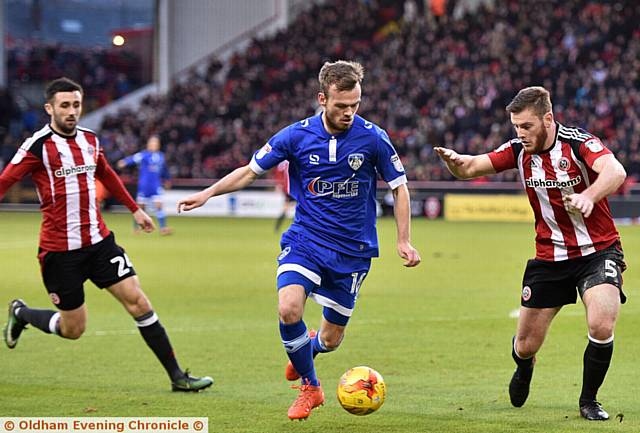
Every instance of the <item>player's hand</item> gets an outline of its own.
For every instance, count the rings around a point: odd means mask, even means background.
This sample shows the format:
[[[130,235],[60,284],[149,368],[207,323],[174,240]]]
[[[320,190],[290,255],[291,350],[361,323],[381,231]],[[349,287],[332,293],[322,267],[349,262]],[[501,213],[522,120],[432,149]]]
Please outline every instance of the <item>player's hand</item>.
[[[179,214],[183,211],[189,211],[199,207],[203,205],[209,198],[208,194],[204,191],[200,191],[185,198],[180,200],[177,204],[177,210]]]
[[[590,216],[593,210],[594,206],[594,202],[587,195],[574,193],[563,197],[563,200],[566,210],[571,213],[580,212],[586,219]]]
[[[410,243],[406,242],[407,243],[399,243],[397,249],[399,256],[404,260],[403,265],[406,267],[414,267],[420,264],[421,260],[419,253]]]
[[[142,209],[138,209],[137,211],[132,214],[136,223],[144,232],[149,233],[155,231],[155,226],[150,216]]]
[[[437,154],[445,163],[455,165],[462,165],[463,161],[460,154],[453,150],[441,147],[434,147],[434,150]]]

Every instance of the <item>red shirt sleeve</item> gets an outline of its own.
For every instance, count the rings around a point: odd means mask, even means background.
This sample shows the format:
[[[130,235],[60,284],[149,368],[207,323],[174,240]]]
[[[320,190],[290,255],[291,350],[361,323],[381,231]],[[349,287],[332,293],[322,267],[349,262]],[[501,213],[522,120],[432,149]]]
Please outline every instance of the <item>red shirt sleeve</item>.
[[[517,168],[517,163],[514,149],[513,148],[513,144],[511,141],[503,144],[499,147],[488,154],[494,169],[498,173],[510,169]]]
[[[18,149],[17,153],[5,168],[0,175],[0,200],[2,199],[9,188],[28,174],[32,172],[41,162],[36,156],[29,152],[22,149]]]
[[[129,209],[132,213],[136,212],[139,208],[135,201],[126,189],[123,183],[119,177],[111,167],[104,156],[104,154],[100,151],[98,158],[96,172],[96,178],[101,181],[107,190],[119,201]]]
[[[589,167],[592,167],[596,159],[603,155],[610,154],[612,153],[608,148],[604,146],[600,140],[596,137],[592,137],[582,143],[579,149],[580,155],[582,157]]]

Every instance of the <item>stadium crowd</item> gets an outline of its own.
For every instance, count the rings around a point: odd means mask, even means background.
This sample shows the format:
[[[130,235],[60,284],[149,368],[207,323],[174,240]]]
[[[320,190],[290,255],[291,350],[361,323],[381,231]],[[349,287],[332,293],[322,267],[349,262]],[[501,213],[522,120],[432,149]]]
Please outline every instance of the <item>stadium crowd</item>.
[[[8,80],[9,84],[30,83],[42,88],[42,84],[64,75],[76,80],[82,85],[85,91],[85,109],[89,111],[105,105],[139,87],[143,84],[142,77],[141,62],[137,55],[128,50],[122,49],[97,47],[89,49],[58,44],[47,44],[36,41],[13,41],[7,51],[7,66]]]
[[[216,178],[247,161],[253,151],[265,138],[265,131],[274,131],[295,119],[315,112],[315,72],[325,59],[358,58],[368,68],[367,93],[360,114],[388,129],[413,179],[438,180],[451,178],[432,154],[434,144],[474,153],[494,147],[513,136],[503,108],[519,88],[540,83],[551,90],[559,121],[585,127],[603,138],[632,174],[640,174],[639,146],[640,116],[640,31],[636,24],[640,18],[640,5],[620,1],[596,2],[574,0],[566,2],[506,2],[495,8],[486,7],[457,19],[445,16],[438,20],[428,13],[407,12],[360,3],[349,9],[339,8],[334,0],[301,15],[288,29],[269,39],[254,41],[246,52],[236,54],[225,71],[215,60],[205,75],[193,74],[175,87],[167,97],[150,97],[136,115],[126,112],[106,121],[103,130],[113,142],[115,153],[135,151],[140,137],[157,130],[162,135],[174,176]],[[332,25],[339,20],[351,23],[348,27]]]
[[[344,58],[360,61],[367,69],[366,90],[359,114],[387,129],[402,158],[409,175],[413,180],[443,180],[452,178],[433,153],[432,146],[445,146],[467,154],[490,150],[513,136],[504,108],[519,89],[531,85],[543,85],[551,91],[557,120],[566,124],[580,126],[602,137],[634,178],[640,175],[640,32],[640,3],[619,0],[595,1],[582,0],[527,2],[512,1],[488,2],[473,13],[435,15],[428,8],[416,7],[416,2],[362,1],[343,8],[338,0],[330,0],[299,15],[288,28],[266,39],[254,40],[246,51],[234,55],[224,64],[214,58],[204,72],[192,71],[180,79],[166,96],[150,96],[138,107],[104,119],[101,137],[110,160],[115,161],[144,147],[144,138],[155,132],[160,135],[172,176],[184,178],[217,178],[248,161],[253,151],[278,129],[316,111],[316,73],[324,61]],[[497,179],[514,180],[517,174],[496,175]],[[334,25],[341,21],[350,25]]]
[[[144,74],[141,68],[141,60],[136,53],[122,48],[105,48],[101,47],[87,48],[75,47],[62,44],[50,44],[35,40],[18,40],[8,37],[6,42],[7,70],[8,88],[0,88],[0,167],[11,158],[19,144],[48,120],[42,108],[41,89],[46,83],[61,76],[67,76],[81,83],[85,92],[84,106],[85,114],[109,103],[144,85]]]

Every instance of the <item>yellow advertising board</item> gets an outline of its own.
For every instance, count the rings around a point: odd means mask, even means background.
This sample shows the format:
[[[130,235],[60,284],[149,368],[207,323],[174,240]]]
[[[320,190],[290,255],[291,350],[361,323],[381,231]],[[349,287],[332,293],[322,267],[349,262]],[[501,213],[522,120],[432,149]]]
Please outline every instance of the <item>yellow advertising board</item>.
[[[444,201],[444,219],[451,221],[477,221],[534,222],[533,212],[526,196],[522,194],[513,195],[485,194],[445,194]]]

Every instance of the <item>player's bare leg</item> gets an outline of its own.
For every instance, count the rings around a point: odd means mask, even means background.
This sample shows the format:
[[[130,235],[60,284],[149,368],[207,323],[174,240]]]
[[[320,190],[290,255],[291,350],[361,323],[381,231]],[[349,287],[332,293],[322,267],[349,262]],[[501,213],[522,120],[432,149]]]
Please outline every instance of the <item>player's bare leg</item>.
[[[3,335],[6,346],[12,349],[16,347],[19,337],[25,328],[30,325],[46,333],[57,335],[64,338],[71,339],[79,339],[85,331],[87,319],[87,310],[84,304],[77,308],[70,310],[62,310],[58,311],[45,309],[37,309],[28,307],[25,302],[19,299],[15,299],[9,303],[8,318],[7,323],[3,330]]]
[[[543,343],[552,320],[560,309],[560,307],[550,308],[530,308],[521,306],[516,336],[514,337],[512,347],[512,356],[517,366],[509,385],[509,394],[512,405],[516,407],[521,407],[526,401],[528,397],[535,361],[535,355],[538,351]]]
[[[583,360],[583,383],[579,403],[581,416],[589,420],[606,420],[610,417],[597,400],[597,393],[604,380],[609,367],[613,351],[614,331],[620,307],[620,294],[618,288],[609,284],[602,284],[588,289],[584,293],[583,297],[587,318],[589,341],[585,350]]]

